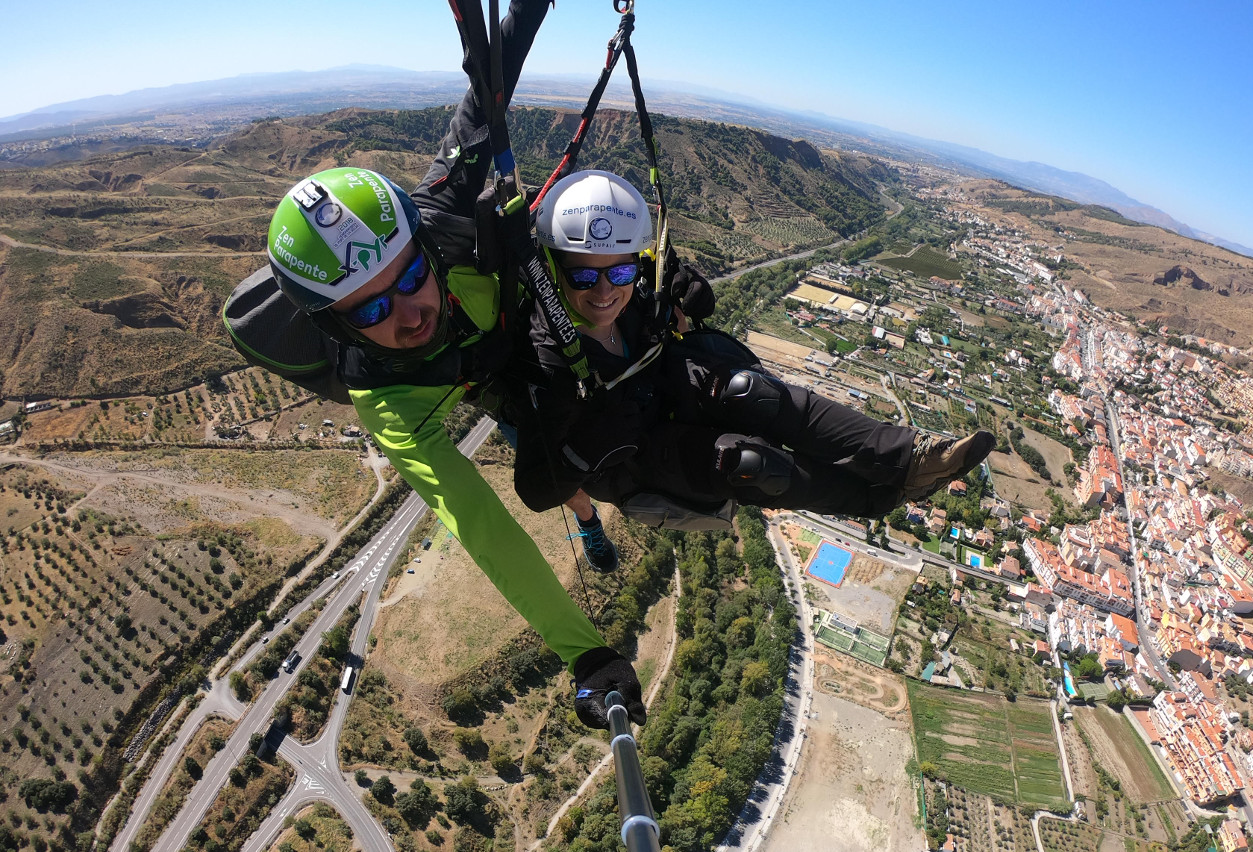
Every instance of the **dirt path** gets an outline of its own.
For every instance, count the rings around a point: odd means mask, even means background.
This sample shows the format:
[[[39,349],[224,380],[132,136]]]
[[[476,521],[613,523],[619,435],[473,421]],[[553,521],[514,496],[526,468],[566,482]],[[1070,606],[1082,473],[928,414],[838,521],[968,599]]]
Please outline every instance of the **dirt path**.
[[[825,693],[839,696],[844,699],[882,714],[889,719],[900,719],[907,714],[907,701],[905,687],[899,678],[842,654],[826,651],[819,646],[814,652],[815,676],[815,688]]]

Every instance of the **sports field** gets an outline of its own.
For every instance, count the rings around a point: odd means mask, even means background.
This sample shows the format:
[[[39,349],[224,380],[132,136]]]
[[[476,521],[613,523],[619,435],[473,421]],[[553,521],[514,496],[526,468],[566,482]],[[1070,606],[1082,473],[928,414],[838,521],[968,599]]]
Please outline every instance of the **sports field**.
[[[846,571],[852,560],[852,552],[824,540],[812,557],[806,569],[808,574],[823,582],[838,588],[844,581]]]
[[[952,784],[974,792],[984,793],[1002,802],[1020,804],[1035,808],[1064,808],[1066,804],[1058,749],[1047,702],[1020,698],[1012,704],[1003,698],[928,686],[913,680],[907,681],[919,763],[934,763],[939,774]]]
[[[884,666],[890,647],[891,638],[861,627],[849,630],[837,623],[827,622],[819,627],[815,635],[818,641],[834,649],[880,668]]]

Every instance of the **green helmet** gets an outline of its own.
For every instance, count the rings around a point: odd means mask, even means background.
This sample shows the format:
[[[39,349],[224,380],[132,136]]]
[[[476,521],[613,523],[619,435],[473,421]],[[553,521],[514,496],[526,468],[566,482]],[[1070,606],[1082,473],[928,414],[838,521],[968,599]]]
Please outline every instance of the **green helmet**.
[[[309,314],[318,312],[358,290],[385,268],[419,234],[421,215],[410,197],[387,178],[369,169],[345,167],[322,171],[296,184],[283,198],[273,216],[268,233],[268,254],[275,277],[284,294]]]

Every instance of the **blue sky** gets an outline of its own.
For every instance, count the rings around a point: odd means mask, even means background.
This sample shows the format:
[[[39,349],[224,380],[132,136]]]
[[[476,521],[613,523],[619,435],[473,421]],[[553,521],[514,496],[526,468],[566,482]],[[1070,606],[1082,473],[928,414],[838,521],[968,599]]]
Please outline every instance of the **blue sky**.
[[[643,76],[720,89],[786,108],[808,109],[1095,176],[1197,228],[1253,247],[1253,8],[1247,0],[1171,3],[1156,0],[1050,3],[961,2],[946,4],[908,0],[847,4],[807,0],[776,4],[745,0],[638,0],[635,44]],[[273,0],[203,4],[53,0],[42,3],[13,3],[5,12],[5,29],[12,35],[0,56],[0,118],[71,99],[254,72],[321,69],[358,62],[447,71],[459,68],[460,48],[448,6],[439,0],[377,0],[371,3]],[[533,73],[586,73],[590,84],[603,61],[605,43],[616,23],[610,0],[562,0],[550,14],[527,67]]]

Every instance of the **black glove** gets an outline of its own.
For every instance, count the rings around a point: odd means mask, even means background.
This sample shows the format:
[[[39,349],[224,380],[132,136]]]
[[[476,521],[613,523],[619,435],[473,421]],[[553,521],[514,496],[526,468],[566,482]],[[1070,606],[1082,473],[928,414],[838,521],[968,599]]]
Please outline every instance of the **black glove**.
[[[702,274],[689,264],[681,262],[672,248],[668,247],[666,261],[664,265],[662,287],[671,305],[680,309],[689,320],[702,320],[712,315],[715,305],[715,297],[712,287]]]
[[[583,653],[574,663],[575,710],[579,720],[591,728],[608,729],[608,717],[605,705],[605,699],[609,692],[617,690],[623,697],[629,718],[637,724],[644,725],[646,720],[646,711],[642,701],[642,691],[637,675],[631,664],[616,651],[608,647],[598,647]]]

